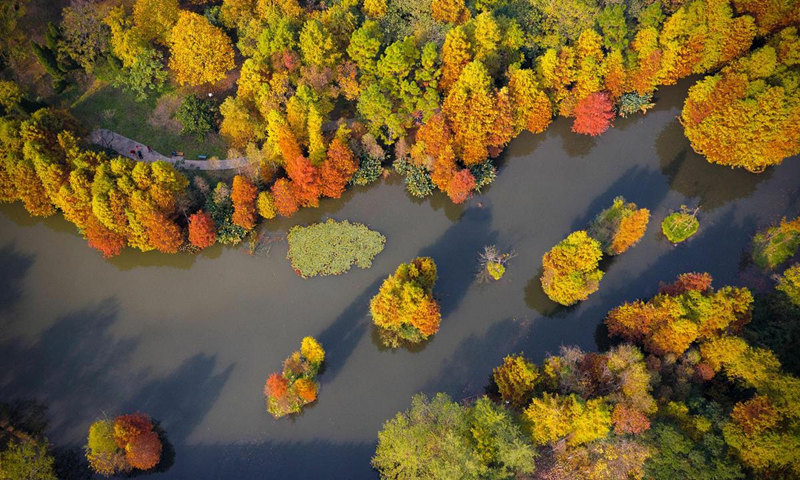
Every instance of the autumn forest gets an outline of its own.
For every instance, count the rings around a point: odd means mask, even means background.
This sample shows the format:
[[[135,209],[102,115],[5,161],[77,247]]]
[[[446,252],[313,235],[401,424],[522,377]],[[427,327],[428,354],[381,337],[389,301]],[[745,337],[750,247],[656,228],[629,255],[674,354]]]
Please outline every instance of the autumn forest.
[[[784,0],[5,0],[0,3],[0,392],[0,480],[143,476],[158,478],[279,478],[684,480],[797,479],[800,470],[800,1]]]

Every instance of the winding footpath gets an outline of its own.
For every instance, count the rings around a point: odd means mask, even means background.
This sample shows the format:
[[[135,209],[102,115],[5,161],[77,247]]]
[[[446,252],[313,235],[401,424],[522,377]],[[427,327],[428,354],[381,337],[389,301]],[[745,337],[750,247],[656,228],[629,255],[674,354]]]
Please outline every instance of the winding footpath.
[[[208,170],[228,170],[245,168],[250,163],[246,157],[239,157],[215,160],[188,160],[181,156],[166,156],[149,148],[143,144],[107,129],[95,129],[89,136],[89,140],[93,143],[115,151],[120,155],[139,161],[151,163],[157,161],[169,162],[179,168],[185,169]],[[137,152],[141,152],[141,159]]]

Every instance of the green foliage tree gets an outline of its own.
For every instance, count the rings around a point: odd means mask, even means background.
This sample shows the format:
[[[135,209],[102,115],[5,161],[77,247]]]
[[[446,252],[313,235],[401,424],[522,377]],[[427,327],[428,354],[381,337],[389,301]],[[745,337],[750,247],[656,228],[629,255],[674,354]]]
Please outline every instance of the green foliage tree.
[[[730,461],[725,443],[721,436],[712,432],[704,434],[698,441],[691,438],[674,425],[670,423],[658,423],[647,435],[646,440],[652,447],[653,454],[645,463],[646,478],[657,480],[666,480],[680,478],[689,478],[701,480],[736,480],[745,478],[744,472],[740,465],[735,462]]]
[[[520,474],[532,473],[534,466],[533,460],[535,452],[507,411],[494,405],[486,399],[479,400],[474,407],[466,408],[450,400],[448,396],[441,393],[430,399],[421,394],[415,396],[408,411],[398,413],[395,418],[386,422],[378,435],[378,445],[371,463],[384,479],[432,479],[450,478],[473,479],[511,479]]]
[[[784,293],[796,306],[800,307],[800,264],[795,264],[784,271],[779,280],[776,289]]]
[[[11,440],[0,453],[0,479],[5,480],[57,480],[54,468],[54,459],[50,453],[47,441],[38,442],[31,439],[29,440]]]
[[[202,99],[197,96],[192,94],[185,97],[176,112],[175,117],[183,126],[182,133],[185,134],[195,135],[198,140],[202,140],[207,134],[215,129],[217,124],[217,107],[213,100],[209,99]]]
[[[59,52],[68,56],[88,72],[92,72],[96,64],[103,59],[105,54],[109,49],[110,30],[107,24],[103,22],[103,17],[105,8],[87,0],[72,0],[70,4],[62,10],[62,18],[60,27],[63,37],[59,45]]]
[[[114,86],[121,87],[134,94],[138,101],[145,101],[148,97],[158,95],[163,89],[167,77],[167,73],[164,66],[162,54],[158,51],[148,47],[144,47],[137,55],[132,65],[119,71],[113,81]]]

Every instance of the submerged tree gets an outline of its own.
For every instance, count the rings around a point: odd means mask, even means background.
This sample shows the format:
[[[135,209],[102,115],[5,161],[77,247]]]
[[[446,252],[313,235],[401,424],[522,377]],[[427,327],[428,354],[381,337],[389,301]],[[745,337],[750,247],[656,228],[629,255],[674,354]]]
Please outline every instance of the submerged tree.
[[[609,255],[617,255],[624,252],[639,241],[645,233],[650,215],[649,210],[644,208],[639,209],[635,203],[625,203],[625,199],[621,196],[614,199],[612,206],[602,211],[593,221],[588,231],[589,236],[599,241],[604,252]]]
[[[162,443],[155,426],[149,417],[140,413],[118,416],[113,420],[99,420],[90,425],[86,453],[90,465],[95,472],[108,476],[129,472],[133,469],[144,470],[149,470],[157,466],[161,459]]]
[[[585,299],[599,288],[599,283],[603,276],[603,272],[598,268],[602,253],[600,242],[590,237],[585,230],[572,233],[543,256],[543,264],[544,270],[541,279],[542,288],[550,299],[563,305],[568,306]]]
[[[492,279],[496,281],[502,278],[506,271],[506,264],[515,256],[515,252],[500,253],[495,245],[486,245],[482,253],[479,254],[479,272],[475,275],[479,283],[484,283]]]
[[[418,257],[410,262],[401,264],[393,275],[389,276],[382,284],[378,293],[370,300],[370,312],[374,322],[378,329],[383,343],[393,348],[400,346],[402,342],[417,343],[425,340],[438,331],[441,318],[438,302],[433,298],[433,289],[437,276],[436,265],[431,257]]]
[[[272,373],[267,379],[264,389],[267,405],[267,411],[276,418],[301,412],[303,407],[308,404],[316,401],[319,388],[319,384],[316,379],[325,358],[325,352],[321,344],[311,336],[302,338],[300,350],[294,352],[284,360],[283,371]]]
[[[674,212],[663,219],[661,226],[662,232],[669,241],[676,244],[684,241],[696,233],[699,227],[699,222],[696,217],[699,207],[693,210],[689,210],[686,206],[681,206],[680,212]]]

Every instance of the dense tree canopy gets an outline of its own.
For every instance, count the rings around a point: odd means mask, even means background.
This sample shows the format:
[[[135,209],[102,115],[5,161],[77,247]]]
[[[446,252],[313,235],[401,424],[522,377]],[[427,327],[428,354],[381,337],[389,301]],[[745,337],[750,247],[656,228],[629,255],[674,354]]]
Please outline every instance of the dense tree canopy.
[[[404,342],[413,343],[421,342],[437,332],[441,319],[441,315],[438,303],[433,297],[433,289],[437,276],[436,265],[431,257],[418,257],[410,262],[401,264],[393,275],[389,276],[382,284],[379,291],[370,301],[370,313],[383,341],[387,346],[396,347]]]

